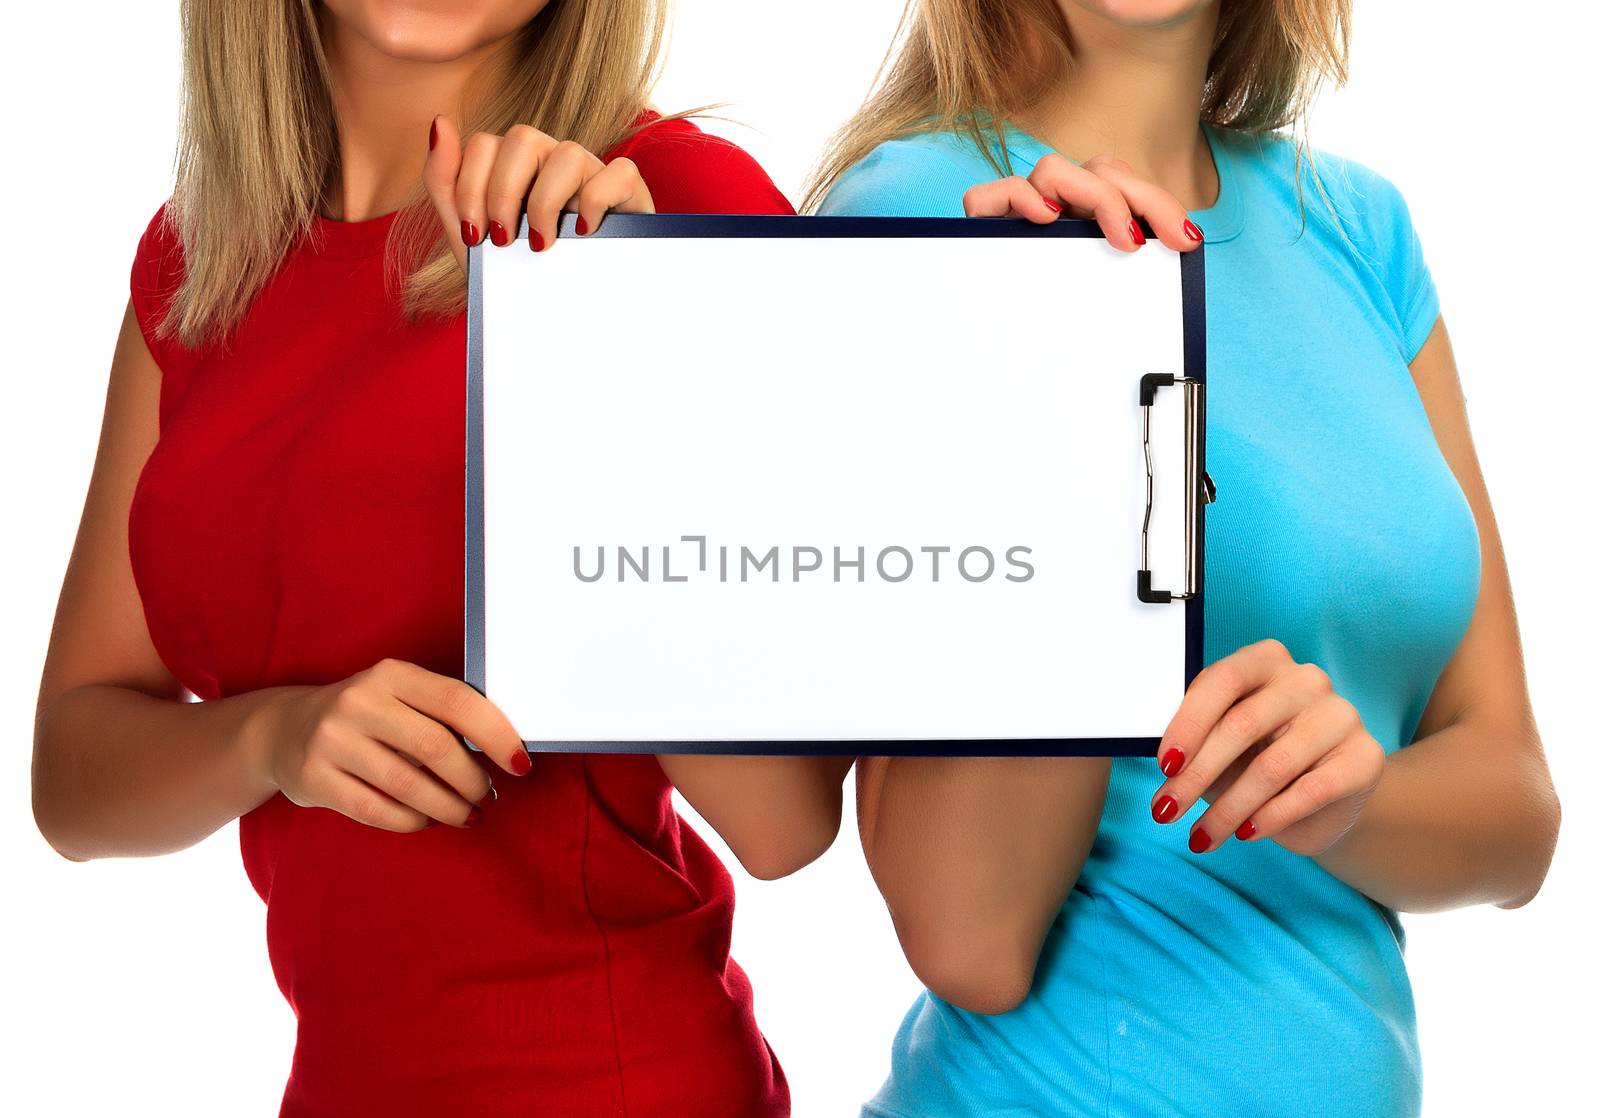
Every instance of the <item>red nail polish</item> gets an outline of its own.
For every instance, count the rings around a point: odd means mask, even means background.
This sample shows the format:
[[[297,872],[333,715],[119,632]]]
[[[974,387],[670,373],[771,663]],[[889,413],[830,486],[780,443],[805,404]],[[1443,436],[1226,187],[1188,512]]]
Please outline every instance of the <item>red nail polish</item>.
[[[536,230],[530,228],[529,233],[529,241],[530,249],[534,252],[540,252],[544,250],[545,246],[545,241],[541,234]]]
[[[1210,838],[1204,830],[1196,829],[1190,833],[1188,842],[1189,848],[1194,853],[1203,853],[1211,847],[1212,843]]]
[[[484,814],[481,808],[475,806],[470,811],[462,825],[464,827],[470,828],[480,826],[484,820]]]
[[[1157,823],[1168,823],[1178,815],[1178,803],[1171,795],[1164,795],[1155,802],[1152,811],[1153,817]]]
[[[1042,197],[1041,199],[1044,205],[1051,211],[1058,214],[1062,212],[1062,206],[1054,200],[1047,197]]]
[[[461,236],[464,243],[469,247],[477,245],[481,239],[478,229],[474,224],[467,220],[462,220],[461,225]]]
[[[1183,224],[1183,229],[1186,236],[1191,240],[1196,242],[1200,242],[1204,240],[1204,235],[1200,228],[1190,220],[1186,219]]]
[[[489,236],[492,243],[497,246],[503,246],[509,243],[510,238],[504,226],[497,221],[491,220],[489,224]]]
[[[533,768],[531,758],[525,750],[519,750],[510,757],[509,765],[512,772],[519,776],[527,775]]]
[[[1257,832],[1256,826],[1252,821],[1247,819],[1235,832],[1235,837],[1241,841],[1246,841],[1252,838]]]
[[[589,227],[586,218],[580,215],[577,219],[575,226],[576,233],[581,236],[589,234]]]
[[[1136,219],[1130,219],[1128,227],[1130,235],[1136,246],[1143,246],[1146,242],[1146,238]]]
[[[428,145],[430,151],[434,149],[436,145],[438,136],[437,119],[430,124],[430,128]]]
[[[1160,771],[1167,777],[1171,777],[1181,770],[1185,760],[1185,755],[1182,750],[1176,747],[1171,747],[1161,758],[1159,764]]]

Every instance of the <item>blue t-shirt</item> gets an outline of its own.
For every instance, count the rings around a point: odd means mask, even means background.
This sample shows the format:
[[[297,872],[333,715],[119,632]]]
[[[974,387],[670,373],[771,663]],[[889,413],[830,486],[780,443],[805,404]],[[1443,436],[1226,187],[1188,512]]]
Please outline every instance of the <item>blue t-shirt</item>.
[[[1205,232],[1208,339],[1208,463],[1219,497],[1207,513],[1205,654],[1211,661],[1264,638],[1279,638],[1297,659],[1322,666],[1388,752],[1410,742],[1437,678],[1459,644],[1475,608],[1480,554],[1472,512],[1438,447],[1408,368],[1438,318],[1438,299],[1402,198],[1391,184],[1360,165],[1319,154],[1297,190],[1295,150],[1288,140],[1207,130],[1222,187],[1215,207],[1191,215]],[[1015,1012],[991,1018],[962,1011],[925,992],[912,1007],[893,1041],[891,1075],[864,1113],[887,1118],[964,1115],[1197,1116],[1315,1114],[1322,1118],[1380,1118],[1419,1112],[1421,1072],[1402,928],[1394,913],[1270,840],[1191,855],[1185,824],[1156,825],[1147,806],[1161,777],[1151,758],[1116,759],[1093,852],[1045,941],[1031,995]],[[937,132],[882,144],[847,173],[827,197],[824,214],[961,216],[964,190],[1000,176],[966,138]],[[996,359],[1029,359],[1027,323],[996,325]],[[1049,147],[1014,131],[1007,138],[1014,173],[1026,175]],[[971,316],[932,315],[923,329],[980,329]]]

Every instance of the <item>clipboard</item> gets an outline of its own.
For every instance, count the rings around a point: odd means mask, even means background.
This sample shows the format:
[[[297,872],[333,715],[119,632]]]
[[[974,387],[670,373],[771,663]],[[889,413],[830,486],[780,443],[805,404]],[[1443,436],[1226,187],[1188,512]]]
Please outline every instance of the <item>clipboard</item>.
[[[1093,223],[1062,220],[1045,227],[1007,220],[613,214],[584,238],[565,214],[554,251],[528,252],[525,227],[509,247],[474,246],[468,255],[464,678],[500,705],[534,752],[1013,756],[1149,755],[1203,659],[1205,506],[1216,496],[1205,466],[1206,341],[1203,247],[1181,255],[1152,242],[1134,255],[1113,250]]]

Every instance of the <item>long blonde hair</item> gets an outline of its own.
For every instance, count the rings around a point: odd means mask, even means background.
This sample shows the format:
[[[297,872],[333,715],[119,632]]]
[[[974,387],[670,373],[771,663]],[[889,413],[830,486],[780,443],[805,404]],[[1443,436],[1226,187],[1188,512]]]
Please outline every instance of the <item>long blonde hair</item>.
[[[224,339],[297,242],[308,235],[338,169],[339,152],[327,61],[321,42],[315,0],[183,0],[184,86],[176,185],[167,214],[183,246],[184,274],[160,327],[161,334],[193,347]],[[509,56],[493,69],[494,85],[474,91],[462,130],[501,133],[521,122],[602,153],[634,131],[650,100],[666,30],[667,0],[552,0],[509,44]],[[394,223],[390,259],[409,314],[450,313],[462,305],[463,281],[434,215],[420,193]]]
[[[1001,174],[1011,173],[1001,127],[1070,70],[1072,44],[1057,0],[908,0],[895,41],[864,105],[833,137],[822,156],[802,208],[813,211],[844,172],[884,142],[931,129],[966,133]],[[1215,126],[1247,132],[1268,132],[1298,123],[1323,80],[1342,83],[1347,75],[1349,0],[1218,0],[1221,7],[1201,108],[1201,119]]]

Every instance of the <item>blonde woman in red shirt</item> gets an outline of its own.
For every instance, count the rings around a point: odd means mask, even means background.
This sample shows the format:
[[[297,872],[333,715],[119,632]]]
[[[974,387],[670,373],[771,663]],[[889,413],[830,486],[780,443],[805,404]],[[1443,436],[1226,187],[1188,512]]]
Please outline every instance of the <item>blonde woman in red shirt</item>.
[[[297,1050],[282,1108],[285,1115],[777,1116],[789,1110],[785,1078],[753,1021],[748,983],[727,954],[733,898],[728,873],[670,806],[670,779],[758,877],[780,876],[817,857],[837,833],[844,762],[773,758],[529,756],[503,714],[462,682],[463,257],[467,243],[505,252],[525,214],[534,251],[552,251],[563,208],[593,230],[609,211],[789,212],[788,203],[745,153],[684,121],[658,119],[647,100],[664,20],[654,0],[462,0],[455,2],[189,0],[184,6],[186,103],[176,190],[142,239],[111,375],[102,440],[41,686],[35,758],[35,815],[49,842],[71,859],[177,851],[238,817],[246,870],[268,906],[267,934],[275,975],[298,1016]],[[649,299],[620,282],[597,299]]]

